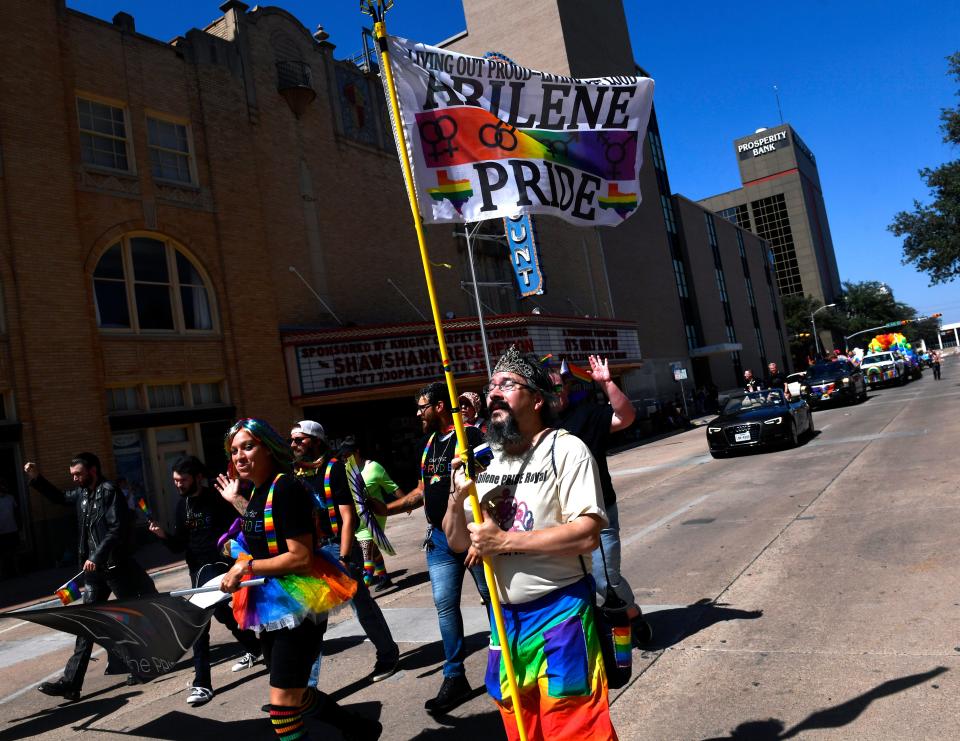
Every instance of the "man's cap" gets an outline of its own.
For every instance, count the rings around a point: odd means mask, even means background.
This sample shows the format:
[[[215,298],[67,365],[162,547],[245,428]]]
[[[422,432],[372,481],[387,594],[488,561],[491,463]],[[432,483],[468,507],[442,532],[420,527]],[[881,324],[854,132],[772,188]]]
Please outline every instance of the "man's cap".
[[[326,438],[324,428],[318,422],[310,420],[304,420],[297,423],[291,432],[299,432],[305,435],[321,440],[325,442]]]

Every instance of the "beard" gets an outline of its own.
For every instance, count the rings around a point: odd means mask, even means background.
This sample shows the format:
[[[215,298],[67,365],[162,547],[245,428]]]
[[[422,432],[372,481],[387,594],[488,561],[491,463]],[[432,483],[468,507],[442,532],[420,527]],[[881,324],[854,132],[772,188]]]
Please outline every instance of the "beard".
[[[500,402],[490,406],[489,412],[492,418],[495,411],[501,410],[507,413],[496,421],[491,419],[488,423],[486,438],[491,445],[502,450],[507,450],[518,445],[523,440],[512,411],[505,403]]]

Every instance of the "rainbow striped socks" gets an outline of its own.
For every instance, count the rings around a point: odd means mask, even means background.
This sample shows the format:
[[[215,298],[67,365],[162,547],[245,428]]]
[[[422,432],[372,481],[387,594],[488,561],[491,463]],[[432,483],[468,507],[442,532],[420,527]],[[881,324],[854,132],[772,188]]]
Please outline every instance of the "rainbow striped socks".
[[[271,705],[270,712],[271,722],[275,732],[281,741],[297,741],[307,738],[307,731],[303,719],[300,707],[295,707]]]

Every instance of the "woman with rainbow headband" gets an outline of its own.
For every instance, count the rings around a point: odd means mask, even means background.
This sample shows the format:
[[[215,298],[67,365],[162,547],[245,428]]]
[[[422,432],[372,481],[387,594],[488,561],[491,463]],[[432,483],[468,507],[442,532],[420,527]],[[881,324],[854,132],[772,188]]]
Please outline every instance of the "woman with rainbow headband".
[[[304,717],[315,714],[340,729],[347,739],[376,738],[381,724],[345,712],[324,694],[306,686],[312,664],[321,650],[329,610],[351,598],[357,584],[326,558],[314,555],[313,500],[292,473],[292,457],[285,440],[263,420],[248,418],[235,423],[224,438],[229,462],[227,475],[219,475],[215,487],[242,515],[229,534],[236,538],[227,542],[225,549],[237,560],[222,579],[221,590],[234,594],[234,614],[241,628],[255,630],[261,639],[264,657],[270,672],[270,716],[276,734],[285,741],[308,738]],[[238,589],[243,579],[270,577],[263,586]]]

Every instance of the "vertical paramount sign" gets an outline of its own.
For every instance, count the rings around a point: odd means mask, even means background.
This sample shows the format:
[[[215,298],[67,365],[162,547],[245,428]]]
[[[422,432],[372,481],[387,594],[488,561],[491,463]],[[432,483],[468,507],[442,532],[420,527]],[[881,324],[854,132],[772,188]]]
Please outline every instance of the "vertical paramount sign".
[[[579,225],[619,225],[640,203],[638,176],[655,83],[650,78],[616,77],[577,79],[547,74],[498,59],[467,56],[389,36],[391,58],[422,217],[428,223],[514,217],[521,213],[547,213]]]

